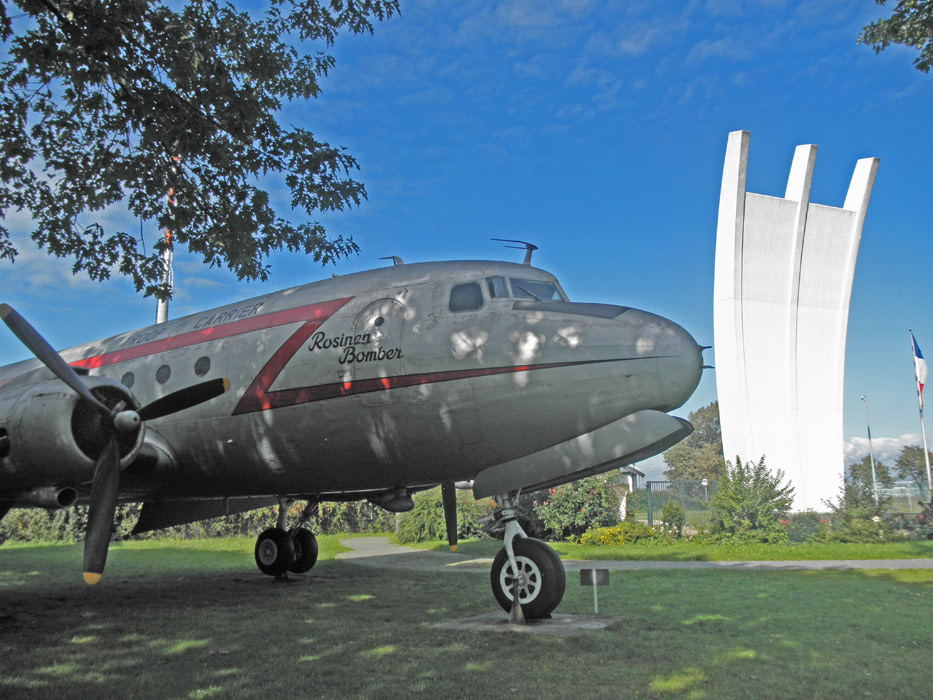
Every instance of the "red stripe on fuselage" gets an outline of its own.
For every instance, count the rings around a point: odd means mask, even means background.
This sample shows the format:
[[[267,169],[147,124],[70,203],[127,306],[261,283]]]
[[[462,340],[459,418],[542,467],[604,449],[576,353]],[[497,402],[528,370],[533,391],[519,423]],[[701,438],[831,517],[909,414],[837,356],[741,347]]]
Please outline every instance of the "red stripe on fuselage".
[[[297,322],[304,322],[318,326],[349,301],[351,297],[263,314],[162,339],[86,358],[69,363],[73,366],[91,369],[105,366],[177,349],[256,331]]]
[[[593,360],[574,362],[546,363],[534,365],[510,366],[444,371],[387,377],[372,378],[260,393],[247,401],[250,391],[239,403],[234,414],[284,407],[359,394],[465,379],[528,371],[621,361],[618,359],[606,360]],[[269,386],[281,370],[280,366],[265,387]],[[296,349],[310,336],[310,332],[297,343]],[[294,352],[293,350],[285,360],[289,359]],[[262,373],[271,365],[271,360]],[[259,382],[258,376],[254,386]]]

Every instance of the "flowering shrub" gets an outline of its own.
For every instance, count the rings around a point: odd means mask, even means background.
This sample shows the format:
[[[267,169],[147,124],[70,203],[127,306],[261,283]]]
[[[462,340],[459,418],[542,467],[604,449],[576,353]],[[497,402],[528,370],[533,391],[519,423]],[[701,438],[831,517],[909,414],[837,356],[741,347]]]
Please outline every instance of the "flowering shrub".
[[[536,512],[553,539],[577,540],[583,533],[592,528],[611,526],[618,522],[619,501],[607,478],[601,475],[584,479],[559,486],[548,490],[545,500],[536,506]]]
[[[614,526],[597,528],[586,531],[580,538],[580,543],[584,545],[619,545],[632,544],[641,540],[646,540],[658,537],[657,532],[646,524],[634,521],[626,521]]]

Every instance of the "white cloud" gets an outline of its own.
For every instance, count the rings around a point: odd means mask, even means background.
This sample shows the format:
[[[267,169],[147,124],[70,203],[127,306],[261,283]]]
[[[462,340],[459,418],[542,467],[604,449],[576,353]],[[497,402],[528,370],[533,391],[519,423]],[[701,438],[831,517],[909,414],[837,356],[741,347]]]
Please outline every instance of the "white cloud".
[[[876,461],[882,462],[889,466],[893,466],[902,449],[907,446],[921,444],[921,436],[917,433],[910,433],[897,437],[873,437],[871,441],[871,450]],[[852,464],[860,461],[870,453],[868,437],[853,437],[844,444],[844,459],[846,464]]]

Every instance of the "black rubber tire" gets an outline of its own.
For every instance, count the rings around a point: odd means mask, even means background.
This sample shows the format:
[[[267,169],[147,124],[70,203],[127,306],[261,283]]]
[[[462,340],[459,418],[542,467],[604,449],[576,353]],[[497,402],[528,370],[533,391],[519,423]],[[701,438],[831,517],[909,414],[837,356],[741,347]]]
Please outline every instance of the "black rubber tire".
[[[295,548],[290,534],[284,530],[277,528],[269,528],[258,535],[254,553],[258,568],[265,574],[273,576],[284,574],[295,559]]]
[[[525,618],[529,620],[547,619],[560,602],[565,591],[566,579],[564,568],[557,554],[546,543],[533,538],[513,540],[513,548],[517,563],[525,578],[525,585],[520,587],[519,598]],[[496,556],[492,568],[490,578],[494,596],[502,608],[507,612],[511,610],[513,594],[512,590],[513,576],[504,546]]]
[[[312,532],[304,528],[300,528],[290,534],[293,542],[295,553],[295,558],[292,564],[288,567],[288,571],[295,573],[304,573],[310,570],[315,564],[317,560],[319,548],[316,538]]]

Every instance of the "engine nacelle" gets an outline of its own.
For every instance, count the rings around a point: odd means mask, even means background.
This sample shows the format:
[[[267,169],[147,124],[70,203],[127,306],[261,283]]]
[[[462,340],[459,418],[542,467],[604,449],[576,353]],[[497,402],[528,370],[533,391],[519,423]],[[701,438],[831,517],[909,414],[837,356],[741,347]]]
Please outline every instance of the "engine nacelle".
[[[96,461],[107,443],[109,432],[102,425],[103,419],[95,409],[59,380],[51,380],[27,386],[18,396],[12,397],[7,390],[7,401],[0,402],[0,425],[6,430],[8,455],[2,460],[3,472],[2,487],[18,486],[29,487],[42,485],[75,486],[92,481]],[[116,381],[102,377],[84,377],[84,381],[93,394],[106,405],[112,407],[122,401],[127,408],[136,409],[140,405],[127,388]],[[144,431],[141,426],[135,430],[117,435],[122,469],[130,464],[138,453],[143,443]]]

